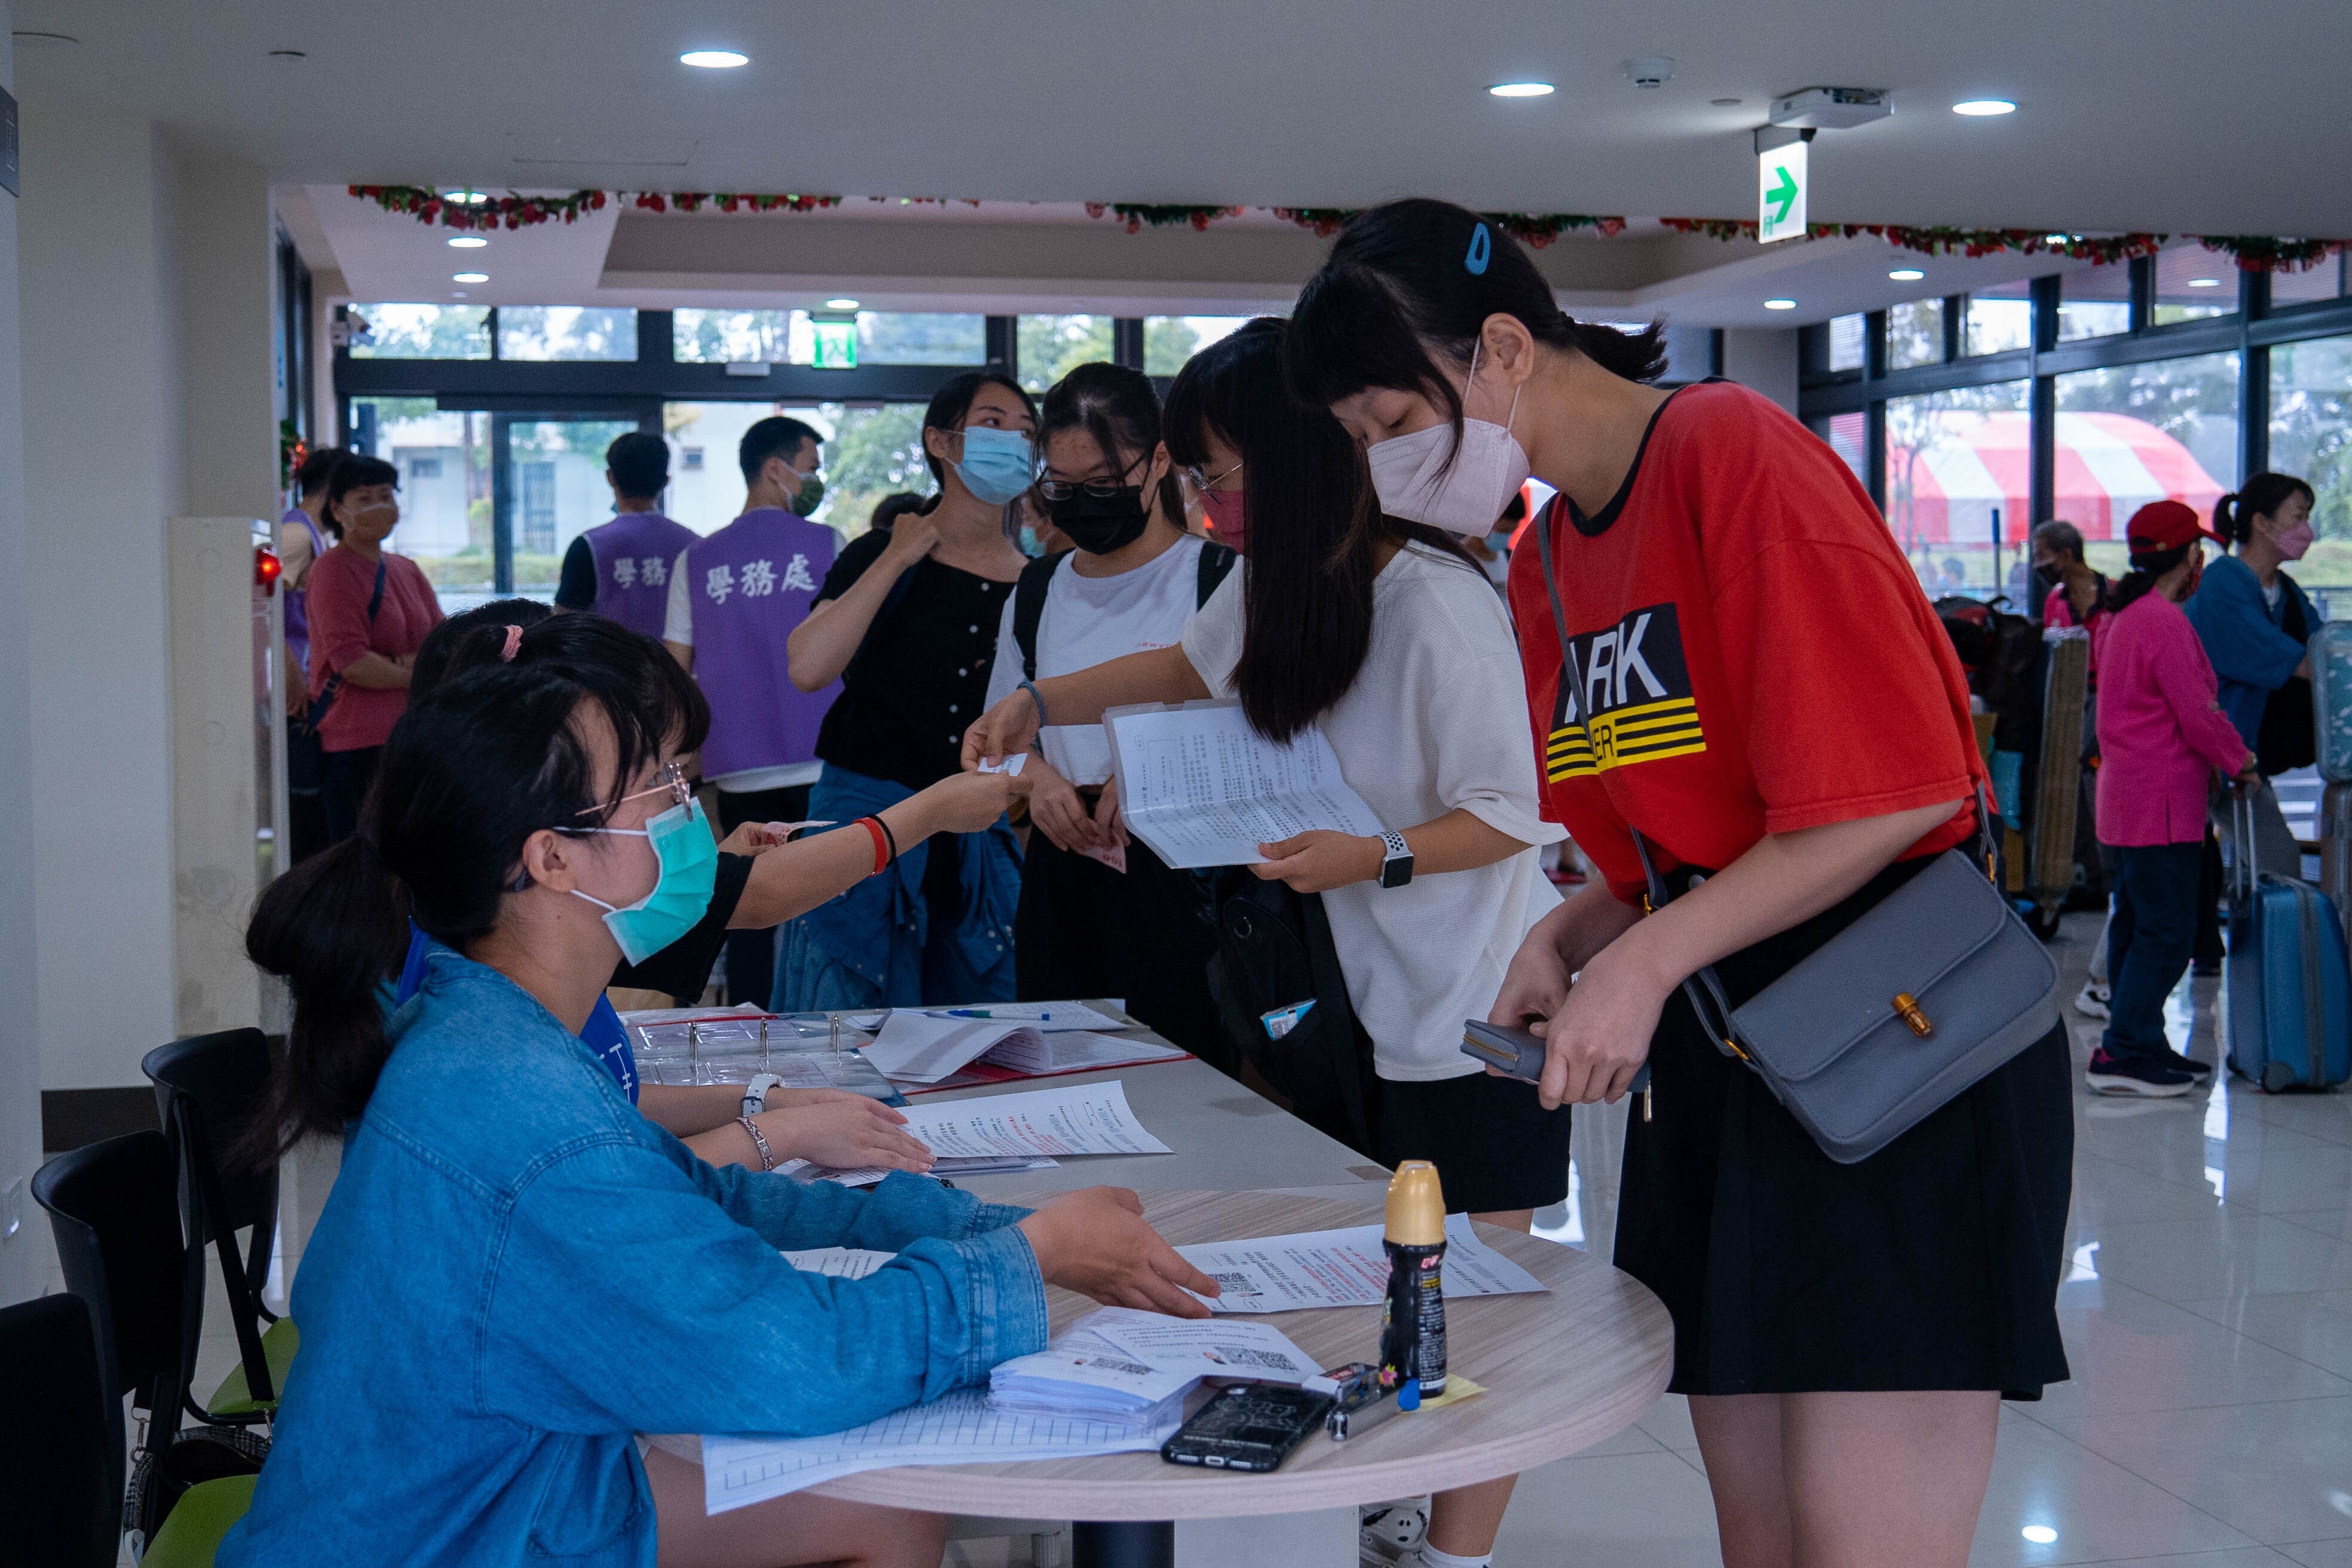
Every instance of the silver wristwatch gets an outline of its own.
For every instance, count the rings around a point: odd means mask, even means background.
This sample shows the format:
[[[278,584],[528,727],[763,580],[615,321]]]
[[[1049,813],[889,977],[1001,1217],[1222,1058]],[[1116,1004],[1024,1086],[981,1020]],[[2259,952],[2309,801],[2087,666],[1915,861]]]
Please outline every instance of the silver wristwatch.
[[[1380,883],[1383,889],[1402,887],[1409,883],[1412,877],[1414,861],[1413,854],[1401,832],[1384,831],[1381,835],[1385,851]]]

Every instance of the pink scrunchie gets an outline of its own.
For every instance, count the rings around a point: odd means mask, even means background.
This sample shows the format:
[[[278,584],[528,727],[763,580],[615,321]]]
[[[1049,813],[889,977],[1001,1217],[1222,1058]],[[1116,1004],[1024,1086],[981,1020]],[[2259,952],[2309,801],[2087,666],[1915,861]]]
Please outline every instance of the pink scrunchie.
[[[517,625],[510,625],[506,627],[506,637],[501,655],[501,662],[511,662],[515,658],[520,647],[524,628]]]

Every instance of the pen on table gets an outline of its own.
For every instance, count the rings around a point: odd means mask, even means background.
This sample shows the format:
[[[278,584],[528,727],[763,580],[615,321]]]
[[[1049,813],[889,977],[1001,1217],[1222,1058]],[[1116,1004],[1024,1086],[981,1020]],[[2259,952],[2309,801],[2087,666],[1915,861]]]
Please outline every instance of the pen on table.
[[[1035,1014],[995,1012],[985,1008],[948,1008],[926,1010],[924,1016],[938,1018],[1003,1019],[1010,1021],[1034,1022],[1049,1021],[1052,1016],[1048,1011]]]

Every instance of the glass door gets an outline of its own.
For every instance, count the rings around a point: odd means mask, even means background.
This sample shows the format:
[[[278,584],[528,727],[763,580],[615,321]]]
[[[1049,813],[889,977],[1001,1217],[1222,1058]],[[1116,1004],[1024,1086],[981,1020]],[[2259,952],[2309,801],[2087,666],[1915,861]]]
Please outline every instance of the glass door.
[[[604,453],[614,438],[641,428],[635,418],[499,414],[492,416],[496,476],[495,586],[498,593],[551,601],[558,585],[562,559],[574,538],[614,516],[613,497],[605,477]]]

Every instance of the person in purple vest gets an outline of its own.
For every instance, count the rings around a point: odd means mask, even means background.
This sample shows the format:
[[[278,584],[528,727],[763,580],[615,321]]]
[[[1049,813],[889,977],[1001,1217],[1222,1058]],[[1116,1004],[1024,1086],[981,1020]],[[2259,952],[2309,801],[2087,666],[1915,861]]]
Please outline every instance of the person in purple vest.
[[[310,640],[305,587],[312,563],[331,547],[320,527],[330,473],[348,451],[331,446],[308,454],[293,476],[300,501],[282,514],[277,551],[282,563],[283,615],[287,665],[287,771],[289,802],[289,847],[295,863],[327,847],[329,837],[322,799],[323,757],[317,733],[310,722],[308,679]]]
[[[647,637],[662,637],[667,611],[670,566],[697,538],[691,530],[659,512],[658,501],[669,480],[669,446],[660,436],[631,431],[617,437],[608,447],[606,479],[614,492],[615,519],[577,535],[565,555],[554,603],[560,611],[594,610]]]
[[[824,495],[817,473],[821,437],[797,419],[776,416],[755,422],[743,435],[738,452],[748,492],[743,514],[707,538],[690,540],[673,560],[662,637],[681,665],[694,674],[712,710],[711,730],[700,753],[703,774],[717,787],[721,833],[751,821],[806,819],[811,787],[820,770],[815,750],[819,727],[840,688],[837,681],[803,692],[789,678],[788,638],[806,616],[835,556],[834,531],[805,518]],[[727,988],[730,1001],[769,1004],[773,967],[772,931],[730,931],[727,944]]]

